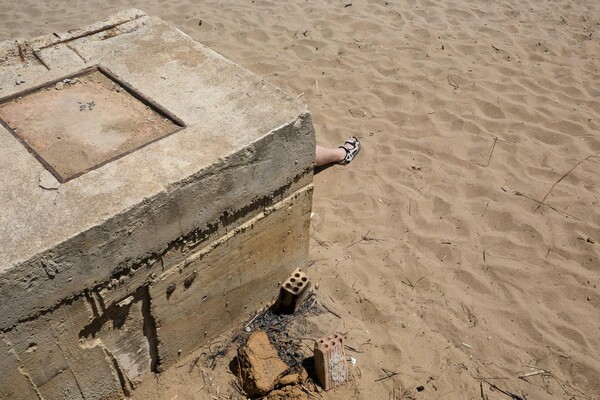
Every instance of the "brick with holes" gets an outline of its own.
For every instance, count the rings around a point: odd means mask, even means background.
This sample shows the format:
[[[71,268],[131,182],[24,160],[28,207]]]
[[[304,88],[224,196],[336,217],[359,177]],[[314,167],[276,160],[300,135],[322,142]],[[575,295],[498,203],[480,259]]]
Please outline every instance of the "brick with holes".
[[[310,280],[306,274],[298,267],[282,284],[280,288],[279,296],[274,306],[274,310],[279,313],[286,314],[291,314],[297,311],[308,294],[310,285]]]
[[[330,390],[342,384],[348,380],[348,365],[347,365],[343,342],[344,338],[342,334],[332,334],[332,335],[324,337],[316,341],[314,348],[315,371],[320,384],[324,390]]]

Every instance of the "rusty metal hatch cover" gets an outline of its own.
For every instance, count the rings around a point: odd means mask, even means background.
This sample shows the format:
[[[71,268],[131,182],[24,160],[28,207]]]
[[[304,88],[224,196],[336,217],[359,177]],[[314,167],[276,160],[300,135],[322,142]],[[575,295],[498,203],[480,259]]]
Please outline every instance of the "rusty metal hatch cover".
[[[92,67],[70,76],[25,91],[0,100],[0,123],[6,128],[62,183],[70,180],[178,131],[185,126],[183,121],[102,67]]]

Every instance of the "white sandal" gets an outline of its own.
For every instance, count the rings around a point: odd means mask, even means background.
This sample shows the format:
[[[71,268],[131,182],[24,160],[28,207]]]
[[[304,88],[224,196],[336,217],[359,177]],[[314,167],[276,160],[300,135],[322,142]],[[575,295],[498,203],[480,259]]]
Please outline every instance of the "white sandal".
[[[337,163],[343,165],[350,163],[359,152],[361,147],[360,142],[356,137],[353,136],[345,141],[344,145],[338,147],[345,150],[346,154],[343,160]],[[345,147],[347,145],[353,146],[351,148]]]

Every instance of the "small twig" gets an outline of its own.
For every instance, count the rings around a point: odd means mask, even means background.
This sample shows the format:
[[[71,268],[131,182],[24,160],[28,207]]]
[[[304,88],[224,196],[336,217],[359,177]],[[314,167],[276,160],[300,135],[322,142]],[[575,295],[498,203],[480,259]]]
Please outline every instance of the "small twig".
[[[385,380],[395,376],[399,374],[399,372],[389,371],[385,369],[382,369],[386,376],[381,378],[376,379],[373,381],[377,382]]]
[[[487,163],[485,166],[485,167],[489,167],[494,150],[498,141],[498,137],[495,137],[492,144],[490,149],[488,158]]]
[[[352,246],[356,244],[359,244],[363,242],[371,242],[373,241],[379,243],[386,240],[383,239],[370,237],[367,235],[369,234],[371,230],[369,230],[365,235],[361,236],[361,239],[348,245],[347,248]]]
[[[488,380],[484,380],[482,381],[486,383],[493,389],[499,391],[499,392],[508,396],[513,400],[527,400],[523,397],[515,394],[500,388],[494,384],[487,381]]]
[[[571,214],[564,211],[558,209],[552,206],[542,202],[529,196],[524,193],[516,191],[513,194],[519,196],[524,197],[537,203],[538,203],[538,208],[543,205],[544,206],[551,209],[556,212],[562,215],[573,218],[577,220],[581,221],[581,219]]]
[[[239,390],[240,394],[244,394],[243,387],[243,381],[241,373],[241,366],[240,362],[239,357],[236,357],[237,363],[237,368],[238,366],[237,373],[237,377],[239,381],[237,383],[239,387],[238,392]]]
[[[314,393],[304,385],[302,384],[300,384],[300,385],[302,389],[303,390],[308,394],[314,397]]]
[[[459,89],[459,86],[454,80],[451,76],[452,75],[448,75],[447,78],[448,84],[454,88],[455,89]]]
[[[261,315],[262,309],[262,307],[253,318],[245,325],[245,329],[249,327],[256,319],[257,318]]]
[[[528,367],[533,368],[537,368],[537,370],[530,373],[520,375],[518,378],[524,379],[530,376],[539,375],[543,378],[548,377],[552,378],[559,386],[563,390],[566,395],[570,396],[570,398],[581,397],[586,398],[584,399],[592,400],[592,397],[588,394],[576,388],[570,384],[559,378],[555,376],[552,372],[548,370],[542,369],[536,366],[527,365]],[[576,396],[569,392],[567,388],[578,393]]]
[[[322,241],[316,238],[316,237],[314,234],[309,236],[318,243],[321,247],[328,248],[327,244],[330,244],[330,242],[326,241]]]
[[[413,285],[409,278],[404,278],[406,279],[406,283],[404,280],[401,280],[401,284],[402,283],[412,288],[413,290],[414,288],[414,283]]]
[[[200,359],[202,355],[206,354],[204,353],[203,352],[200,356],[196,357],[192,363],[191,364],[188,373],[191,373],[196,366],[197,366]]]
[[[400,282],[412,288],[413,289],[415,289],[418,284],[425,278],[429,275],[425,275],[420,278],[413,284],[410,280],[409,278],[404,278],[406,279],[406,283],[405,281],[402,281]]]
[[[524,379],[530,377],[539,375],[543,374],[547,374],[548,372],[544,370],[539,370],[537,371],[533,371],[528,373],[522,374],[517,377],[520,379]]]
[[[541,206],[546,204],[544,202],[556,185],[562,181],[565,178],[578,166],[592,157],[594,155],[590,155],[577,163],[567,172],[554,183],[543,198],[539,203],[537,208],[534,211],[534,212],[538,210]]]
[[[489,205],[489,201],[488,204],[487,202],[484,210],[480,217],[483,217],[487,210]],[[489,163],[488,164],[489,166]]]
[[[548,258],[548,256],[552,250],[553,248],[553,243],[551,242],[547,252],[545,256],[545,260],[546,259]]]
[[[487,398],[484,394],[483,389],[483,383],[484,382],[480,381],[480,391],[481,399],[483,400],[487,400]]]
[[[297,99],[303,96],[304,96],[305,93],[303,92],[296,97]]]
[[[341,315],[338,313],[334,311],[330,308],[324,303],[320,304],[329,312],[338,318],[341,319]]]
[[[354,348],[350,346],[346,345],[344,345],[345,349],[346,349],[353,352],[358,353],[364,353],[364,351],[361,351]]]

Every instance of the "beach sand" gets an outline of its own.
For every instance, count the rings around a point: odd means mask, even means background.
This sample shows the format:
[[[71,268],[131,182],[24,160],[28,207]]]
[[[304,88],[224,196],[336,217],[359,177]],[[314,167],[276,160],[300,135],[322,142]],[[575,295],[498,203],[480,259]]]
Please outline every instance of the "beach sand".
[[[0,39],[26,38],[85,25],[132,6],[165,19],[199,41],[307,103],[313,114],[319,144],[335,146],[353,134],[362,140],[363,149],[353,164],[325,169],[315,176],[314,214],[312,219],[309,275],[320,284],[319,299],[342,317],[328,313],[308,319],[313,333],[347,332],[356,362],[352,382],[320,396],[325,399],[452,399],[511,398],[490,385],[528,399],[596,399],[600,393],[600,102],[600,2],[590,1],[485,0],[339,1],[133,1],[1,1],[0,6]],[[202,365],[190,372],[187,366],[197,355],[188,355],[179,367],[142,384],[133,397],[142,399],[205,398],[234,392],[227,366],[234,353],[219,359],[214,370]],[[534,373],[524,381],[518,375]]]

